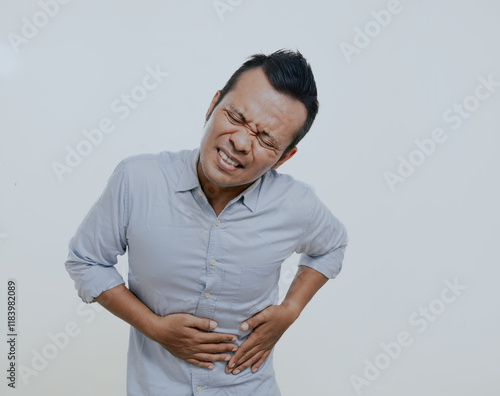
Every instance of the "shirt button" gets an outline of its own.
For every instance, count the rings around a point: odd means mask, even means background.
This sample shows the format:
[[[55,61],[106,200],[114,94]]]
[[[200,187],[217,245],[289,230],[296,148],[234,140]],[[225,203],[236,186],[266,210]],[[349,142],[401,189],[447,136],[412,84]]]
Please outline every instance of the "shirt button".
[[[210,263],[213,267],[216,263],[216,260],[211,260]]]
[[[219,226],[221,223],[220,219],[219,221],[218,219],[215,223],[216,226]]]
[[[203,389],[202,388],[201,386],[197,386],[196,391],[199,392]]]
[[[205,298],[208,298],[206,299],[210,298],[211,294],[212,293],[206,293],[205,296]]]
[[[203,194],[201,190],[199,188],[197,192],[199,196],[202,196]]]

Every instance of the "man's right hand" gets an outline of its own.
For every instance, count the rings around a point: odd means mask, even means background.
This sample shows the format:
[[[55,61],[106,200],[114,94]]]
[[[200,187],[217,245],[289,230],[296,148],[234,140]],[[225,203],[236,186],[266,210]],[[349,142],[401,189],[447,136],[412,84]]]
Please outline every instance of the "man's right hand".
[[[95,300],[109,311],[126,322],[151,339],[157,342],[175,356],[197,366],[212,369],[214,361],[229,361],[231,355],[223,352],[236,351],[237,345],[229,342],[237,340],[236,335],[224,333],[210,332],[217,327],[217,323],[208,319],[199,318],[189,314],[177,313],[161,317],[155,314],[124,285],[121,284],[100,294]]]
[[[150,338],[157,342],[175,356],[185,361],[194,365],[210,369],[214,369],[213,361],[230,361],[231,355],[223,352],[237,351],[238,346],[229,342],[237,340],[236,335],[224,333],[210,332],[218,326],[214,320],[199,318],[189,314],[177,313],[161,317],[157,317]]]

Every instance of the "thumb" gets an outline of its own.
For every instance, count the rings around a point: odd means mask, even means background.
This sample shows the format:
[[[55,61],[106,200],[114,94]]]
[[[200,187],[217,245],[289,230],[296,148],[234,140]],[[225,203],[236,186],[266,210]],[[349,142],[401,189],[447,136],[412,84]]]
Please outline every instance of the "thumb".
[[[219,325],[213,320],[212,320],[204,318],[196,318],[195,316],[194,326],[192,326],[202,330],[213,330]]]
[[[257,314],[241,323],[240,328],[243,331],[253,330],[254,329],[265,322],[265,316],[262,312],[262,311]]]

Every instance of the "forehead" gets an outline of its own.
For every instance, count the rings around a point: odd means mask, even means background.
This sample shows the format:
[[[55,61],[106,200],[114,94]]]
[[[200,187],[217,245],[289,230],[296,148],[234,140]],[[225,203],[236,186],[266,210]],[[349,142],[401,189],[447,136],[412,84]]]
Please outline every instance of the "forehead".
[[[233,88],[226,96],[223,101],[227,107],[235,111],[242,113],[247,121],[254,124],[258,127],[270,132],[281,135],[293,135],[304,123],[307,116],[307,112],[305,106],[299,101],[284,94],[277,92],[269,82],[262,68],[258,67],[247,71],[242,74]]]

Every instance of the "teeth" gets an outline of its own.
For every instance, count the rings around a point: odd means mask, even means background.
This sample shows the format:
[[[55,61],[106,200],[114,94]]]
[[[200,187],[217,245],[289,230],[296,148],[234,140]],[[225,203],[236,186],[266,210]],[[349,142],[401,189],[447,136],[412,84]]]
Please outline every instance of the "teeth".
[[[219,150],[219,152],[224,161],[229,164],[235,167],[236,167],[239,165],[232,160],[221,150]]]

